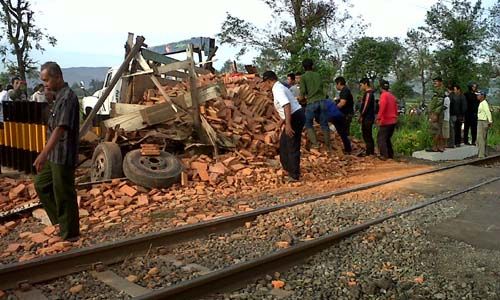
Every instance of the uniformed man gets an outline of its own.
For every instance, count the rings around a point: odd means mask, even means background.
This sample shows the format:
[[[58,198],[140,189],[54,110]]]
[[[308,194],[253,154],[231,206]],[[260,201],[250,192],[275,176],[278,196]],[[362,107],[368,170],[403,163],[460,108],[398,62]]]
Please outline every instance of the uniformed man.
[[[49,140],[34,163],[37,173],[35,180],[35,188],[52,224],[59,224],[60,236],[66,240],[76,240],[79,235],[79,217],[77,200],[75,188],[75,171],[78,155],[79,129],[79,103],[77,97],[64,81],[61,69],[56,62],[47,62],[41,66],[40,78],[43,82],[47,96],[53,95],[54,101],[49,117],[47,134]]]
[[[441,77],[437,77],[433,79],[434,87],[434,93],[432,98],[429,104],[429,124],[430,132],[433,138],[432,141],[432,148],[425,150],[431,152],[444,152],[444,145],[442,145],[443,136],[442,133],[442,127],[444,115],[444,103],[445,91],[442,78]]]

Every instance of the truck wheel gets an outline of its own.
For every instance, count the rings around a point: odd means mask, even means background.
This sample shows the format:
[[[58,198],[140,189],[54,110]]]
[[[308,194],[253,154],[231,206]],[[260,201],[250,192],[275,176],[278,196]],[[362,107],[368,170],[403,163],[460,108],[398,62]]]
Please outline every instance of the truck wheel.
[[[181,162],[173,155],[167,152],[161,151],[159,156],[142,156],[139,150],[134,150],[126,153],[123,163],[123,170],[126,177],[133,182],[139,185],[150,188],[167,188],[175,183],[179,182],[181,173],[183,169]]]
[[[120,147],[116,143],[108,142],[104,142],[99,144],[98,144],[93,153],[92,159],[91,180],[92,182],[122,177],[123,174],[122,169],[122,155]]]

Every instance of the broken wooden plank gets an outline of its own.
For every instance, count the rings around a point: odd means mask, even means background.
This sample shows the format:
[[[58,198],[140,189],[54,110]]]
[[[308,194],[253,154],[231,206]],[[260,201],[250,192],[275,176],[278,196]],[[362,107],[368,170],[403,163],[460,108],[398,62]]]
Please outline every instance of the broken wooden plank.
[[[144,109],[139,112],[142,120],[148,125],[154,125],[166,122],[166,121],[171,120],[175,118],[177,114],[173,109],[171,103],[161,103],[148,107]]]
[[[104,121],[103,123],[105,127],[110,128],[115,128],[116,125],[119,125],[121,129],[127,132],[139,130],[147,127],[141,115],[140,111],[136,111],[128,114],[113,118]]]
[[[111,115],[113,118],[116,117],[139,111],[145,108],[145,106],[143,105],[135,104],[117,103],[113,103],[111,104],[112,108]]]

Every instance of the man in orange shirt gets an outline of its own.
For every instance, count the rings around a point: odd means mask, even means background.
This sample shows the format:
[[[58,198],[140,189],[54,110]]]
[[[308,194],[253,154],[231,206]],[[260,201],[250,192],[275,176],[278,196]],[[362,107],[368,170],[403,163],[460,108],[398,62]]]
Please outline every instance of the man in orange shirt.
[[[398,114],[397,109],[398,109],[397,102],[395,97],[389,90],[389,82],[385,80],[380,81],[381,88],[381,92],[379,104],[379,109],[376,122],[379,126],[379,131],[377,137],[378,146],[380,155],[383,159],[392,159],[394,156],[391,140],[393,134],[396,126]]]

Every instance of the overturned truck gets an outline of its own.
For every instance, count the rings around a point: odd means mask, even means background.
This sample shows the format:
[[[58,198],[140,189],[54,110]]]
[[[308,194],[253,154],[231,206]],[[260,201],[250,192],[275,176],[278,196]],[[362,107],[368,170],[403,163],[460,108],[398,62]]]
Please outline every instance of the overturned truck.
[[[138,37],[134,46],[130,35],[126,47],[127,55],[121,67],[106,79],[105,87],[92,110],[87,112],[87,117],[81,129],[81,138],[101,141],[94,149],[92,157],[91,180],[95,182],[125,176],[135,183],[146,187],[165,188],[180,180],[183,169],[182,162],[173,153],[209,151],[216,156],[221,151],[237,148],[241,151],[251,152],[258,156],[275,156],[279,119],[273,109],[272,101],[267,93],[258,89],[259,79],[251,74],[233,74],[222,77],[212,74],[211,62],[217,48],[206,40],[192,40],[186,45],[187,60],[176,61],[164,55],[173,50],[159,47],[145,48],[143,37]],[[99,136],[89,131],[97,115],[101,121],[99,130],[94,130]],[[109,115],[99,114],[106,103],[110,106]],[[116,95],[118,85],[120,97],[115,97],[116,101],[109,101],[109,95]],[[245,85],[237,85],[238,80],[245,80]],[[198,62],[193,58],[193,53],[198,53]],[[202,61],[202,52],[206,57],[206,62]]]

